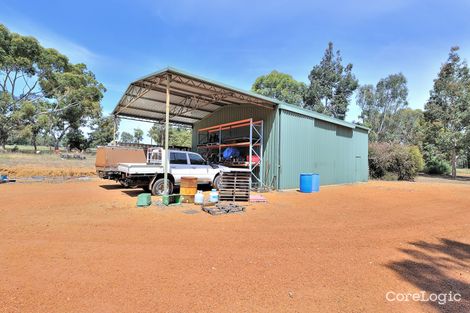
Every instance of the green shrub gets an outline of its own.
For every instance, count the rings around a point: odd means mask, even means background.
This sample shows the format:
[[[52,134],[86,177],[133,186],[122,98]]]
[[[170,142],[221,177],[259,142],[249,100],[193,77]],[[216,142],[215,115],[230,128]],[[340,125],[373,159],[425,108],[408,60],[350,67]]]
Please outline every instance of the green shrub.
[[[451,165],[447,161],[437,157],[431,157],[426,163],[425,172],[429,174],[436,174],[440,175],[445,174],[449,174],[451,171]]]
[[[392,160],[389,170],[390,171],[398,175],[398,180],[410,180],[412,181],[418,172],[415,164],[411,155],[409,147],[401,145],[395,144],[397,145],[392,145],[390,153]]]
[[[420,150],[417,146],[412,146],[409,148],[410,150],[411,157],[416,168],[417,172],[422,172],[424,168],[425,164],[424,160],[423,155]]]
[[[396,177],[397,180],[414,180],[419,171],[423,170],[424,163],[423,156],[417,147],[412,147],[399,144],[381,143],[369,143],[369,172],[371,177],[381,179],[392,180]]]
[[[390,148],[389,144],[383,143],[369,143],[369,173],[370,177],[379,179],[385,176],[389,167],[391,163],[391,159],[389,153]]]
[[[384,176],[380,178],[383,180],[386,181],[397,181],[398,179],[398,175],[395,173],[390,172],[386,172]]]

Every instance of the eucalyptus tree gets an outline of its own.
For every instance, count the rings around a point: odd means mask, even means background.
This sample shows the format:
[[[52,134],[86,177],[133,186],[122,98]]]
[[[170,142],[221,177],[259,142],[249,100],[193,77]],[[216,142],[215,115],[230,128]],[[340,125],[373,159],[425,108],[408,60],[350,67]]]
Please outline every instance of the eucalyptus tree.
[[[442,153],[447,155],[452,167],[452,177],[456,178],[457,156],[466,148],[468,135],[470,131],[470,71],[466,62],[459,57],[458,53],[459,47],[452,47],[447,60],[441,67],[437,77],[434,81],[433,89],[430,92],[430,97],[425,106],[424,116],[428,126],[427,131],[428,146],[435,146]]]
[[[54,140],[54,144],[57,149],[59,143],[69,129],[73,128],[77,129],[85,125],[94,118],[101,115],[100,103],[105,89],[103,85],[97,81],[93,73],[87,69],[84,64],[73,64],[69,62],[68,58],[54,49],[42,47],[35,38],[10,32],[5,26],[0,24],[0,143],[4,147],[9,135],[14,131],[27,127],[31,128],[33,134],[40,131],[48,132]],[[39,131],[38,126],[45,127]]]
[[[329,42],[328,47],[325,51],[324,55],[319,65],[314,66],[308,77],[310,82],[304,97],[305,107],[313,110],[322,113],[344,120],[350,103],[351,98],[354,92],[359,86],[358,81],[352,72],[353,65],[349,63],[345,66],[342,65],[342,58],[339,50],[334,53],[333,43]]]
[[[371,129],[370,138],[373,141],[404,141],[400,138],[402,119],[405,112],[399,113],[408,107],[408,103],[407,99],[408,95],[407,81],[405,77],[402,73],[390,75],[382,79],[374,86],[370,84],[361,86],[358,91],[356,102],[361,109],[361,113],[360,117],[365,125]],[[414,120],[409,123],[414,123]]]
[[[143,137],[144,133],[142,129],[138,128],[136,128],[135,130],[134,128],[134,133],[133,137],[136,142],[139,143],[143,140]]]
[[[252,91],[265,96],[269,97],[291,104],[302,106],[303,104],[303,98],[307,88],[305,84],[296,80],[290,75],[274,70],[268,74],[260,76],[256,79],[252,86]]]

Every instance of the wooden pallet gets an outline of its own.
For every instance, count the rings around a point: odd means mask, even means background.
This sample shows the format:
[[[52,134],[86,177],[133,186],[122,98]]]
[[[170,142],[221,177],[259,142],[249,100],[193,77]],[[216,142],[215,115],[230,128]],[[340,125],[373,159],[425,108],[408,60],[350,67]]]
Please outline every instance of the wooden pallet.
[[[251,185],[250,187],[250,178],[251,174],[247,172],[230,172],[228,173],[223,173],[222,175],[221,186],[219,190],[219,197],[220,201],[249,201]]]
[[[217,215],[235,213],[245,212],[245,207],[239,205],[234,203],[220,203],[220,202],[216,204],[203,204],[202,206],[202,210],[212,215]]]

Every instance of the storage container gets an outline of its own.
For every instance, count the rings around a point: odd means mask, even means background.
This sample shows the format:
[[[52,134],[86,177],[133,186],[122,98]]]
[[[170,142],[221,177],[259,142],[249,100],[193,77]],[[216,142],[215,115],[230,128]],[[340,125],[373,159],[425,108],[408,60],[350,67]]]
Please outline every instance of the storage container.
[[[197,178],[195,177],[183,177],[181,178],[180,187],[180,194],[184,196],[193,196],[196,194],[197,188]]]
[[[300,176],[300,191],[305,193],[318,192],[319,190],[319,174],[311,173],[301,173]]]
[[[217,190],[216,189],[212,189],[210,193],[209,200],[209,202],[211,202],[215,203],[219,201],[219,195]]]
[[[204,200],[204,196],[202,191],[200,190],[198,190],[195,195],[194,198],[194,203],[197,204],[203,204]]]

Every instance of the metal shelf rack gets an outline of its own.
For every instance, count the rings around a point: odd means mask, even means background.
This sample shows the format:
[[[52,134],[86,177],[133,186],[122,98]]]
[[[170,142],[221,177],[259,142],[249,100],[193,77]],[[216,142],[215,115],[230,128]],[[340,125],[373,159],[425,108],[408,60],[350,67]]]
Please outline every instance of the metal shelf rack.
[[[202,144],[198,144],[198,149],[203,150],[218,150],[218,154],[219,162],[222,158],[223,148],[232,147],[248,147],[248,159],[246,167],[251,172],[251,178],[250,185],[253,187],[263,187],[263,144],[264,140],[263,135],[263,120],[255,121],[251,118],[242,120],[226,123],[204,128],[198,130],[198,143],[201,143],[201,139],[205,138],[206,142]],[[249,135],[246,141],[230,143],[223,142],[223,131],[235,129],[239,129],[240,128],[248,128]],[[217,134],[217,142],[208,143],[210,135]],[[253,158],[258,159],[258,162],[252,162]]]

